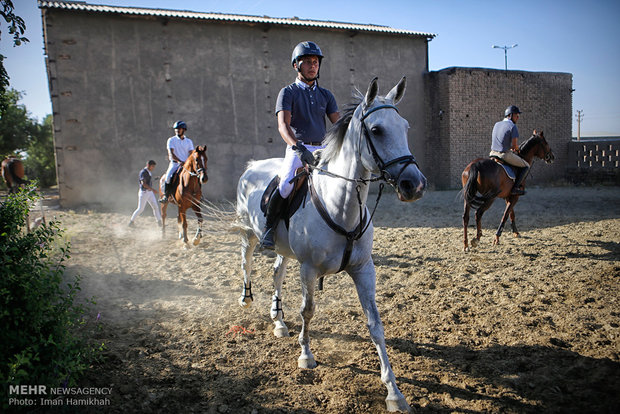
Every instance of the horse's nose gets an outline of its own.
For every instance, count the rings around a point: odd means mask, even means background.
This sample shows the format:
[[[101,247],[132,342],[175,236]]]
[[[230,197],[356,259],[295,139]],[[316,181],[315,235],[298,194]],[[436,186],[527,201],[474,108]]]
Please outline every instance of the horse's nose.
[[[426,188],[427,182],[425,177],[420,173],[414,178],[404,178],[398,181],[398,196],[401,201],[410,202],[415,201],[421,198],[424,194]]]

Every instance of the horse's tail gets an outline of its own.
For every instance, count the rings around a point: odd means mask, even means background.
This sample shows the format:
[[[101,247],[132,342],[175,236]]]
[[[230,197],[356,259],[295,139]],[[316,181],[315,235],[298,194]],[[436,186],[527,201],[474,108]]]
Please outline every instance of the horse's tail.
[[[489,200],[495,198],[499,192],[490,192],[483,194],[478,194],[478,187],[477,182],[484,159],[471,164],[469,171],[469,177],[463,189],[463,195],[467,203],[475,209],[479,208]]]

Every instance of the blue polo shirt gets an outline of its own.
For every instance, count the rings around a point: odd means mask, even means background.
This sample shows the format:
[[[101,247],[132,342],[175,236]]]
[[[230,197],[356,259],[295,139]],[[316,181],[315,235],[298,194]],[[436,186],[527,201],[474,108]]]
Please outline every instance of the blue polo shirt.
[[[140,190],[145,191],[148,189],[143,186],[143,183],[151,187],[151,173],[146,167],[140,171],[139,176],[140,186]]]
[[[492,133],[492,141],[491,150],[499,152],[505,152],[509,151],[511,147],[512,139],[519,137],[518,129],[511,119],[506,118],[504,120],[497,122],[494,126]]]
[[[311,87],[300,81],[294,83],[283,88],[280,92],[277,99],[275,111],[276,114],[283,110],[287,110],[291,112],[291,127],[297,139],[301,140],[305,143],[318,142],[322,141],[326,132],[325,114],[326,115],[338,112],[337,103],[332,93],[328,90],[320,87],[315,84]]]

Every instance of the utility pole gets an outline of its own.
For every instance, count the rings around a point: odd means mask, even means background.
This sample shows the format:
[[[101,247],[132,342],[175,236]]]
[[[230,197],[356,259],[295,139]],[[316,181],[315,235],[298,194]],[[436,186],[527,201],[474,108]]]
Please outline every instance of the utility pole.
[[[518,44],[515,44],[511,46],[499,46],[493,45],[492,48],[494,48],[503,49],[505,53],[505,70],[507,73],[507,50],[518,46]]]
[[[580,141],[580,136],[581,138],[580,131],[580,124],[584,117],[583,110],[577,110],[576,118],[577,118],[578,129],[578,133],[577,140]]]

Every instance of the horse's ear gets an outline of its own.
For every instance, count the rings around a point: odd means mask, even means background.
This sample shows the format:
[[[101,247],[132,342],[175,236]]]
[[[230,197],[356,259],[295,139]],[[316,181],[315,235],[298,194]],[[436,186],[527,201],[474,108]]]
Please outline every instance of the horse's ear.
[[[377,77],[375,77],[370,83],[364,99],[364,107],[368,108],[367,107],[371,106],[378,93]]]
[[[198,144],[195,148],[195,151],[198,152],[200,151],[200,147]]]
[[[386,96],[386,100],[391,100],[395,106],[401,100],[404,95],[406,88],[406,78],[404,75],[399,82]]]

